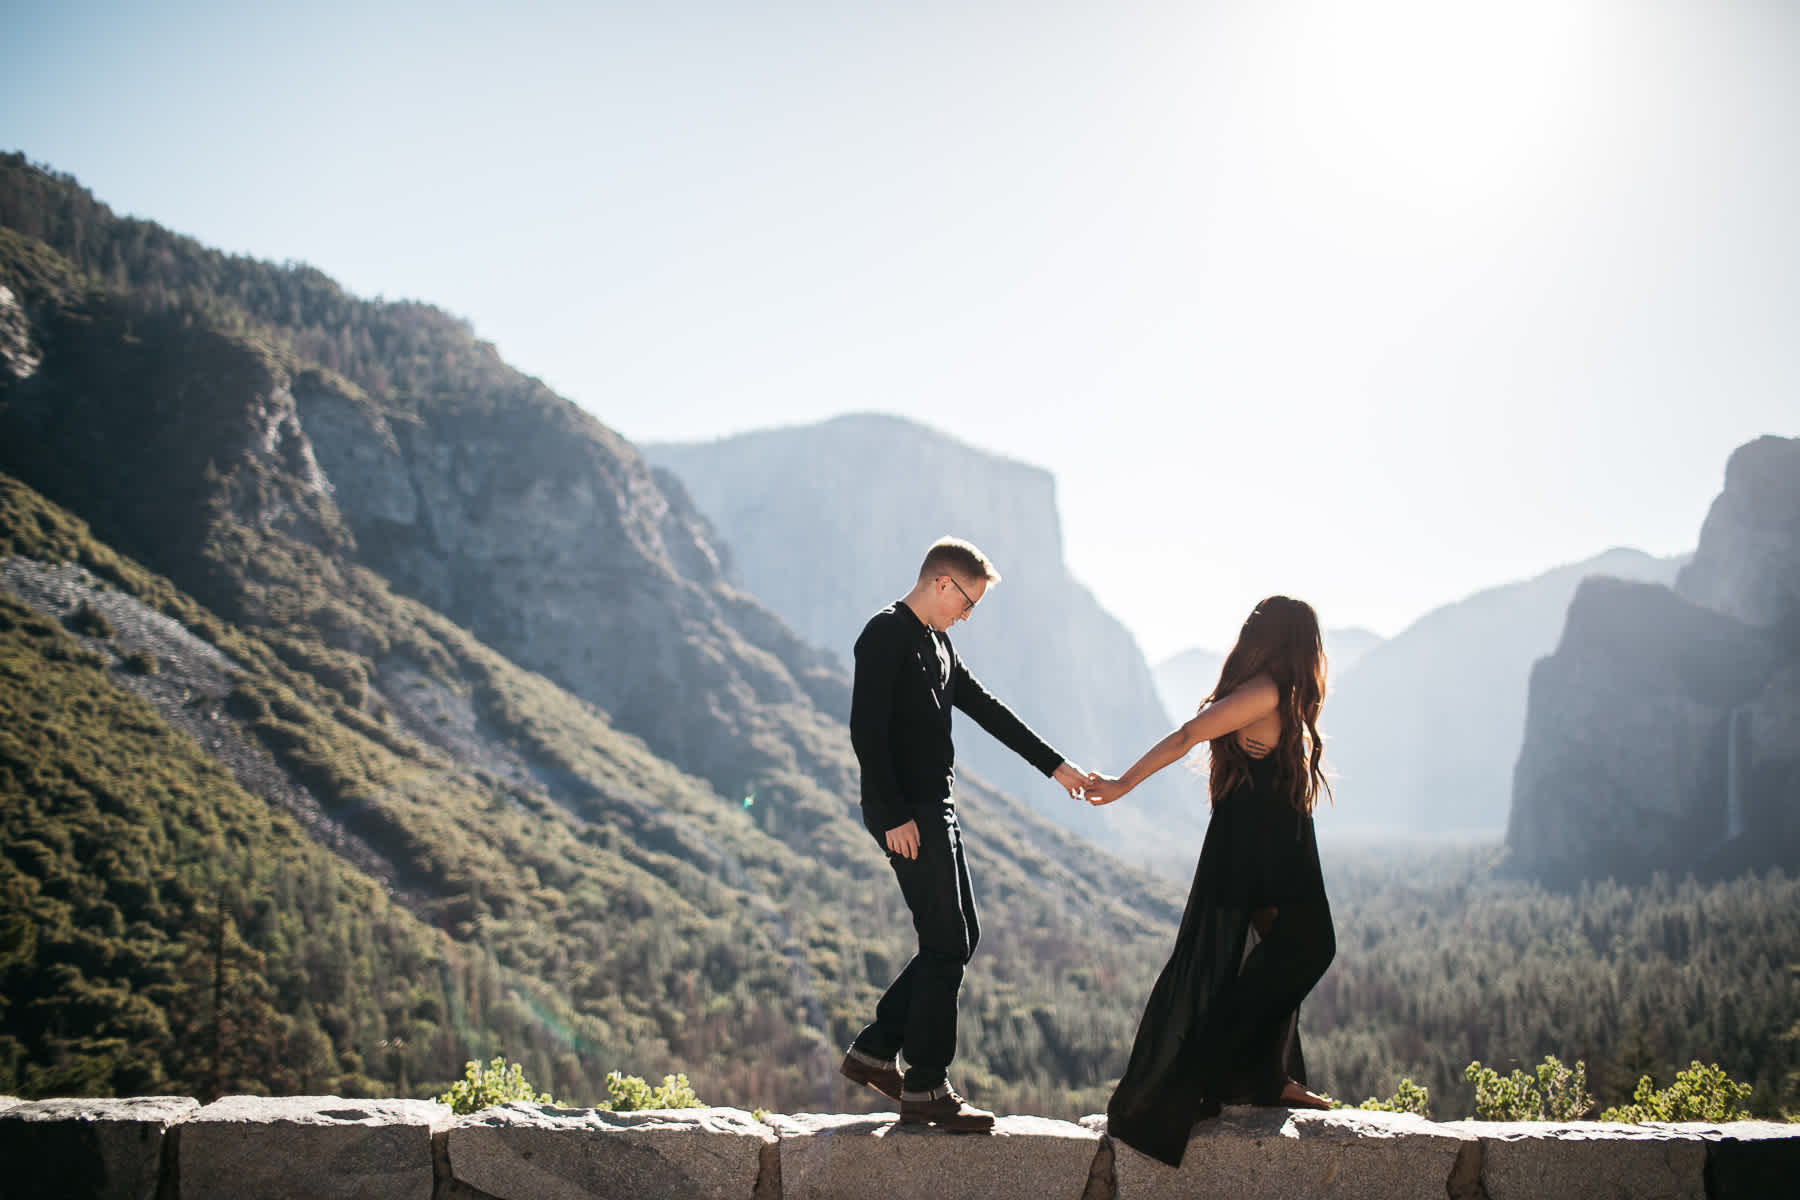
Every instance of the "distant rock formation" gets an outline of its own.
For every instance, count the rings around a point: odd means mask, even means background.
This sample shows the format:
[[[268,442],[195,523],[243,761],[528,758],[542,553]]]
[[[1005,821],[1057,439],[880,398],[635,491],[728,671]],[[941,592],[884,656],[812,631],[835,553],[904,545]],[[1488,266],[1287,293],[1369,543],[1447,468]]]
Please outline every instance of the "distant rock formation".
[[[1772,627],[1800,619],[1800,440],[1768,436],[1739,447],[1728,460],[1725,488],[1711,507],[1703,525],[1697,552],[1676,581],[1676,590],[1687,599],[1756,626]]]
[[[1216,686],[1225,656],[1224,652],[1201,648],[1190,648],[1157,663],[1153,668],[1153,679],[1159,696],[1173,723],[1183,721],[1196,710],[1201,700]]]
[[[1200,700],[1216,687],[1225,656],[1224,652],[1193,647],[1154,664],[1153,676],[1158,693],[1173,720],[1180,721],[1195,711]],[[1323,631],[1332,687],[1340,682],[1351,665],[1384,641],[1381,636],[1365,629],[1350,627]]]
[[[1349,670],[1367,654],[1384,643],[1387,639],[1372,631],[1357,626],[1324,630],[1324,643],[1333,677],[1341,680]]]
[[[1545,881],[1566,885],[1606,875],[1636,877],[1658,869],[1680,872],[1697,864],[1697,854],[1725,840],[1731,714],[1762,691],[1773,671],[1773,646],[1768,636],[1723,614],[1690,603],[1666,587],[1597,579],[1584,582],[1570,607],[1565,634],[1555,653],[1539,661],[1532,672],[1529,720],[1515,775],[1516,796],[1507,841],[1515,859]]]
[[[1560,886],[1605,876],[1635,880],[1659,869],[1713,876],[1749,868],[1800,863],[1800,440],[1766,436],[1735,451],[1727,467],[1725,489],[1711,508],[1695,555],[1672,589],[1596,580],[1584,584],[1571,604],[1560,644],[1532,672],[1525,738],[1515,772],[1508,845],[1516,869]]]
[[[870,614],[907,591],[926,546],[946,532],[970,538],[993,558],[1004,577],[971,621],[955,628],[954,641],[974,672],[1041,734],[1085,768],[1120,771],[1167,730],[1168,719],[1143,656],[1130,633],[1069,575],[1063,556],[1053,476],[1041,468],[987,453],[902,418],[862,413],[804,427],[757,432],[706,443],[647,445],[646,456],[678,475],[732,550],[747,588],[810,641],[837,651],[848,662],[855,638]],[[1190,861],[1207,817],[1204,787],[1189,772],[1169,770],[1113,809],[1094,810],[1069,799],[1010,752],[973,730],[958,738],[958,762],[1050,817],[1141,863],[1158,856]]]
[[[1678,562],[1626,549],[1616,549],[1526,580],[1491,588],[1427,613],[1398,635],[1372,648],[1342,671],[1336,654],[1321,725],[1337,803],[1322,816],[1323,828],[1357,828],[1430,833],[1503,829],[1507,819],[1513,771],[1524,730],[1528,681],[1532,662],[1553,649],[1571,598],[1582,580],[1595,575],[1661,583],[1673,579]]]

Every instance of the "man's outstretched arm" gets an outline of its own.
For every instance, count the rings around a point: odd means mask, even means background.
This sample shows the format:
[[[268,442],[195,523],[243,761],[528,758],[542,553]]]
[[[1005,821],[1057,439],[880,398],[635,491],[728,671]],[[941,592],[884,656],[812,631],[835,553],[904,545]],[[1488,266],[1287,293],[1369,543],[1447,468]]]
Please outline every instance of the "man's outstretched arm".
[[[958,657],[954,664],[954,703],[986,731],[1029,762],[1045,775],[1052,777],[1073,796],[1078,796],[1087,783],[1087,774],[1066,760],[1000,700],[992,695],[966,668]]]

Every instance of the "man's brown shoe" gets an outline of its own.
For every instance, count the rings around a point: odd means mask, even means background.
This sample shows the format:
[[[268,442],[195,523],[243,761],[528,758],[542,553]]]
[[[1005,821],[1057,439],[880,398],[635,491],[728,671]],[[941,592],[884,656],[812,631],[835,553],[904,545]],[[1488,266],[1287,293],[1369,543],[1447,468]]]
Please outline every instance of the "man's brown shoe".
[[[991,1132],[995,1122],[994,1113],[971,1106],[946,1082],[932,1091],[923,1093],[902,1093],[899,1122],[903,1124],[932,1124],[951,1132]]]
[[[867,1085],[894,1101],[900,1101],[902,1093],[902,1076],[895,1063],[878,1060],[851,1047],[840,1064],[840,1073],[854,1082]]]

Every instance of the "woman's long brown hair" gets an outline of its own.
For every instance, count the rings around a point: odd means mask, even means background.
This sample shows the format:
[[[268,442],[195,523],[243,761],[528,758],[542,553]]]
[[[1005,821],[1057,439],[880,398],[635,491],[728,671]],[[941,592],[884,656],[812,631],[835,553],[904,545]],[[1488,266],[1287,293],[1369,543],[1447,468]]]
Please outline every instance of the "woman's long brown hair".
[[[1260,673],[1268,673],[1278,689],[1282,732],[1274,750],[1276,785],[1300,812],[1311,815],[1320,793],[1331,794],[1321,766],[1322,744],[1316,723],[1324,698],[1327,664],[1316,614],[1308,603],[1279,594],[1262,600],[1245,620],[1236,643],[1222,666],[1219,681],[1200,707],[1218,701]],[[1209,793],[1214,805],[1249,776],[1251,761],[1234,732],[1210,741]]]

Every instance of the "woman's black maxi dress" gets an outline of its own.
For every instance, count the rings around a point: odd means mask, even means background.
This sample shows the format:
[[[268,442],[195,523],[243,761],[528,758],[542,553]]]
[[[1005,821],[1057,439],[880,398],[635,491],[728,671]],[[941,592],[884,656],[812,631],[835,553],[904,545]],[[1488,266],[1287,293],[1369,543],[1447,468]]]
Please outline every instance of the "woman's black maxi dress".
[[[1174,949],[1149,998],[1126,1070],[1108,1106],[1108,1132],[1129,1145],[1172,1166],[1179,1166],[1193,1123],[1227,1103],[1276,1104],[1288,1079],[1306,1082],[1296,1023],[1299,1003],[1327,968],[1336,949],[1311,817],[1298,812],[1277,789],[1273,754],[1250,761],[1250,776],[1214,807]],[[1245,956],[1252,911],[1269,906],[1279,911],[1267,935]]]

